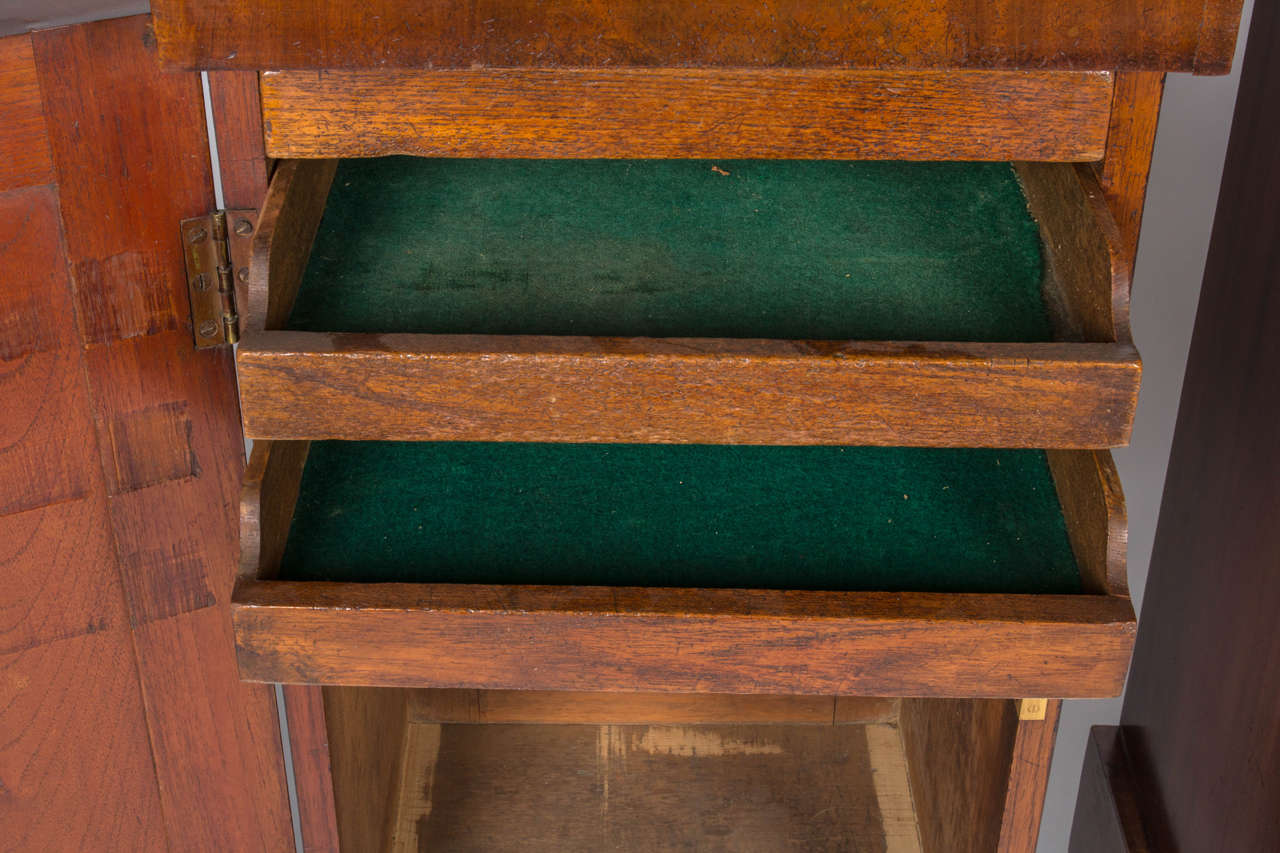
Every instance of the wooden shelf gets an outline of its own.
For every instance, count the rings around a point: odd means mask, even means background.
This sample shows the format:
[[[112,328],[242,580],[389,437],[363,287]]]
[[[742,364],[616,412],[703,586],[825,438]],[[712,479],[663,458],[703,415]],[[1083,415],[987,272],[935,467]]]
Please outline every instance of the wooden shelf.
[[[1118,258],[1119,235],[1091,169],[1060,164],[1022,164],[1017,169],[1027,202],[1040,228],[1045,258],[1044,296],[1057,341],[1018,343],[574,337],[553,335],[365,334],[284,331],[334,175],[331,161],[286,161],[278,166],[255,236],[247,292],[249,322],[237,356],[245,433],[252,439],[424,440],[1101,448],[1125,444],[1131,428],[1142,367],[1128,332],[1128,276]]]
[[[242,576],[233,596],[233,621],[242,674],[246,679],[289,683],[566,690],[995,697],[1092,697],[1116,695],[1122,686],[1136,626],[1124,579],[1125,512],[1114,467],[1106,452],[1055,451],[1048,458],[1082,585],[1082,594],[1045,594],[824,591],[332,582],[275,579],[287,543],[308,446],[305,442],[255,442],[242,500]]]
[[[1017,838],[1035,829],[1042,790],[1057,713],[1057,702],[1044,719],[1026,719],[1013,701],[699,695],[602,694],[328,688],[324,700],[337,826],[343,849],[387,851],[669,849],[775,850],[798,844],[810,850],[878,849],[932,853],[1017,849]]]

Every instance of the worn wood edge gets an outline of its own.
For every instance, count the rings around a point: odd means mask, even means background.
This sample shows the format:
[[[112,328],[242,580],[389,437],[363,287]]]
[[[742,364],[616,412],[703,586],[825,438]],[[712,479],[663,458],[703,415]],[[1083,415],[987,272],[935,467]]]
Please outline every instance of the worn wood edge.
[[[1107,451],[1075,452],[1050,449],[1046,454],[1085,591],[1089,593],[1128,597],[1126,562],[1128,533],[1127,510],[1119,475],[1112,455]]]
[[[286,160],[277,164],[261,208],[253,239],[247,287],[249,308],[243,325],[246,339],[261,330],[281,328],[287,320],[308,262],[312,245],[322,217],[337,164],[337,160]]]
[[[1093,166],[1120,233],[1122,241],[1121,263],[1131,279],[1138,245],[1150,167],[1164,87],[1164,74],[1157,72],[1121,72],[1116,75],[1105,157]]]
[[[1068,339],[1132,343],[1129,325],[1130,271],[1124,260],[1124,241],[1092,166],[1021,162],[1014,165],[1033,216],[1038,223],[1046,253],[1046,300],[1055,316],[1059,334]]]
[[[1118,473],[1112,455],[1107,451],[1071,452],[1050,449],[1045,451],[1073,548],[1087,593],[1128,596],[1126,562],[1128,530],[1126,505]]]
[[[1036,849],[1062,703],[1059,699],[1051,699],[1047,703],[1043,720],[1018,720],[1012,751],[999,835],[998,853],[1030,853]]]
[[[248,680],[381,686],[612,691],[952,696],[1113,696],[1121,689],[1135,632],[1133,611],[1128,599],[1109,596],[980,595],[929,593],[815,593],[786,591],[382,584],[239,581],[233,597],[233,617],[242,677]]]
[[[1230,72],[1242,14],[1243,3],[1238,0],[1205,0],[1204,13],[1201,23],[1196,50],[1192,65],[1193,74],[1201,75],[1224,75]]]
[[[364,157],[398,154],[455,157],[702,157],[933,160],[1030,160],[1092,162],[1104,153],[1113,81],[1111,71],[640,68],[478,69],[281,71],[263,72],[261,83],[267,152],[277,158]]]
[[[278,570],[285,547],[310,443],[306,441],[261,441],[254,444],[243,478],[240,496],[240,573],[243,577],[264,579],[274,577]]]
[[[237,353],[244,430],[253,439],[469,440],[775,444],[853,444],[874,445],[1104,448],[1128,443],[1142,368],[1132,344],[864,342],[421,335],[338,335],[298,332],[267,332],[245,339]],[[484,393],[483,388],[503,386],[501,397]],[[742,404],[764,398],[774,401],[768,406]]]
[[[892,698],[774,695],[646,693],[446,689],[413,690],[409,702],[410,721],[426,723],[624,725],[638,724],[671,725],[781,724],[786,725],[859,725],[897,722],[898,700]]]

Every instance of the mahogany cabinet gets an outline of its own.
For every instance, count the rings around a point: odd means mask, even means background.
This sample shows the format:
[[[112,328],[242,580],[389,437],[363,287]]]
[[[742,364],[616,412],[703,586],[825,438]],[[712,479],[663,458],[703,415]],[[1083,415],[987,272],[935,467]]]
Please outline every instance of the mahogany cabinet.
[[[1129,285],[1164,71],[1222,72],[1233,46],[1239,4],[1182,0],[1153,14],[1136,3],[1006,1],[977,12],[960,4],[860,4],[856,9],[804,3],[384,2],[365,6],[155,2],[161,57],[210,74],[220,141],[260,174],[261,204],[226,272],[245,435],[255,442],[241,500],[241,572],[232,611],[242,677],[285,683],[308,849],[587,849],[605,842],[628,848],[777,849],[797,814],[829,813],[822,849],[1032,850],[1060,698],[1111,696],[1121,691],[1136,628],[1124,578],[1125,502],[1108,449],[1127,443],[1142,369],[1128,327]]]

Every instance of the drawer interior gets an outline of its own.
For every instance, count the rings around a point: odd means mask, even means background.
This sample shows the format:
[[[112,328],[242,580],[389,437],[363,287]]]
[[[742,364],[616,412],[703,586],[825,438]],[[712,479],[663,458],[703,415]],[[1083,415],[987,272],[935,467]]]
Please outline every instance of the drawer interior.
[[[325,703],[339,830],[344,849],[407,851],[786,850],[939,851],[995,849],[1009,788],[1018,785],[1011,762],[1020,724],[1013,702],[900,700],[874,698],[682,696],[356,688],[328,688]]]
[[[896,448],[324,441],[311,443],[280,571],[281,579],[326,581],[1032,593],[1078,593],[1082,586],[1053,476],[1043,451]]]
[[[1045,341],[1053,338],[1040,233],[1013,168],[1009,163],[936,163],[752,160],[485,160],[392,157],[341,161],[288,327],[311,332],[531,334],[552,335],[937,341]]]

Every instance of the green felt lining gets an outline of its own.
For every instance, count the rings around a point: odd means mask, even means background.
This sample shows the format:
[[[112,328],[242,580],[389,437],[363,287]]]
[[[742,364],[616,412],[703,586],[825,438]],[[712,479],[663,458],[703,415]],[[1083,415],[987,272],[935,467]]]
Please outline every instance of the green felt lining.
[[[351,442],[313,442],[280,574],[290,580],[379,581],[1022,593],[1078,593],[1081,584],[1046,459],[1042,451],[880,448]]]
[[[1043,267],[1039,234],[1010,164],[807,161],[539,160],[456,160],[395,157],[341,162],[289,325],[297,330],[376,333],[397,332],[969,341],[1044,341],[1052,338],[1042,294]]]

